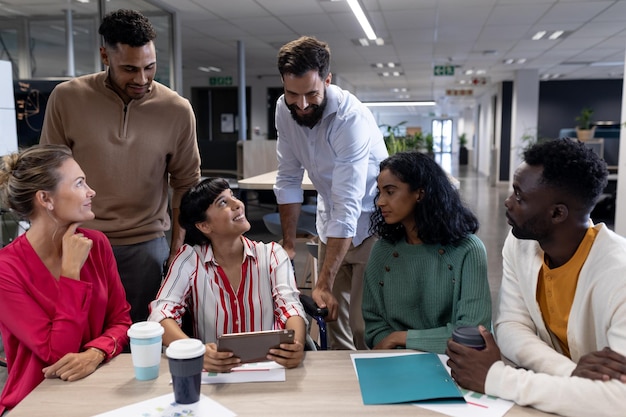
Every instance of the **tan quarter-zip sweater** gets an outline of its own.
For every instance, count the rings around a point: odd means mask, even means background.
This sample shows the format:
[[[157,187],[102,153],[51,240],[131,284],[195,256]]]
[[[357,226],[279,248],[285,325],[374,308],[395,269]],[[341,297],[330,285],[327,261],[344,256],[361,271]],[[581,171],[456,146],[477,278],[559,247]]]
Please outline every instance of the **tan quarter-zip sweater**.
[[[48,101],[40,143],[67,144],[72,150],[74,157],[86,174],[87,183],[97,192],[92,204],[96,219],[83,226],[103,231],[114,245],[125,245],[143,242],[162,236],[170,227],[168,208],[169,193],[168,184],[173,188],[171,206],[178,209],[183,193],[200,179],[200,159],[196,136],[195,116],[189,102],[167,87],[155,81],[145,96],[126,105],[108,84],[107,71],[83,76],[59,84],[53,91]]]

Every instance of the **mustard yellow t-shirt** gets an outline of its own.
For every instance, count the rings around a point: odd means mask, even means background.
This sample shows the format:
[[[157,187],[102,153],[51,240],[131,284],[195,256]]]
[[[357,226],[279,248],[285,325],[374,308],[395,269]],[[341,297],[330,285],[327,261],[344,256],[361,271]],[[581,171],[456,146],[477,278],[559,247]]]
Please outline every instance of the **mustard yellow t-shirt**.
[[[595,227],[590,227],[584,237],[572,258],[565,265],[552,269],[546,264],[545,259],[542,268],[539,273],[537,289],[537,300],[546,326],[557,338],[564,354],[570,357],[567,335],[567,329],[570,312],[576,289],[580,271],[590,251],[598,232]]]

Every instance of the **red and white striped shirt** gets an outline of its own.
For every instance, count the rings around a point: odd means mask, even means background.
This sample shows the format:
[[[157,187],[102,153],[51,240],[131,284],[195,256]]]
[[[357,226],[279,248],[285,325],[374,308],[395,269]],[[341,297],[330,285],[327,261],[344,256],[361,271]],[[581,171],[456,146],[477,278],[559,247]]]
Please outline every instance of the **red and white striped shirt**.
[[[194,328],[194,335],[205,343],[216,342],[218,336],[229,333],[283,329],[288,318],[296,316],[306,317],[300,301],[292,266],[287,254],[279,244],[273,242],[268,244],[252,241],[242,236],[244,247],[244,257],[241,270],[242,278],[238,289],[233,289],[224,272],[216,260],[210,245],[192,246],[185,244],[179,250],[157,295],[157,299],[151,302],[149,320],[160,322],[166,318],[173,318],[181,325],[183,315],[188,308],[193,316]]]

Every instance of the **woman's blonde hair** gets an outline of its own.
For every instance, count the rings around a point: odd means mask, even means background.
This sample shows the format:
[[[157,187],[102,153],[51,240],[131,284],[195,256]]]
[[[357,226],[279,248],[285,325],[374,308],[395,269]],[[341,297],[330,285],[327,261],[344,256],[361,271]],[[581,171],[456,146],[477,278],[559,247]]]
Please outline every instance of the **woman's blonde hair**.
[[[3,205],[11,209],[21,218],[27,219],[33,214],[35,193],[41,190],[54,192],[60,180],[59,168],[64,162],[72,157],[71,149],[64,145],[36,145],[19,152],[3,156],[0,166],[0,193]]]

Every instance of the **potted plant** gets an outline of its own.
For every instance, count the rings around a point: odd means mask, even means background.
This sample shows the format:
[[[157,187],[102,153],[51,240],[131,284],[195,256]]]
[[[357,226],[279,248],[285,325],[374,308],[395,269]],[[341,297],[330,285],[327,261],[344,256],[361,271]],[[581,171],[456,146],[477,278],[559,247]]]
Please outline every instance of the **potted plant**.
[[[581,110],[580,115],[576,117],[577,127],[576,125],[577,138],[581,141],[586,141],[594,137],[595,129],[595,125],[592,125],[592,121],[593,109],[586,107]]]
[[[427,133],[424,137],[424,143],[426,151],[426,153],[430,156],[434,158],[434,139],[432,133]]]
[[[468,163],[468,150],[466,146],[468,141],[467,142],[467,137],[465,133],[462,133],[459,137],[459,165],[467,165]]]

